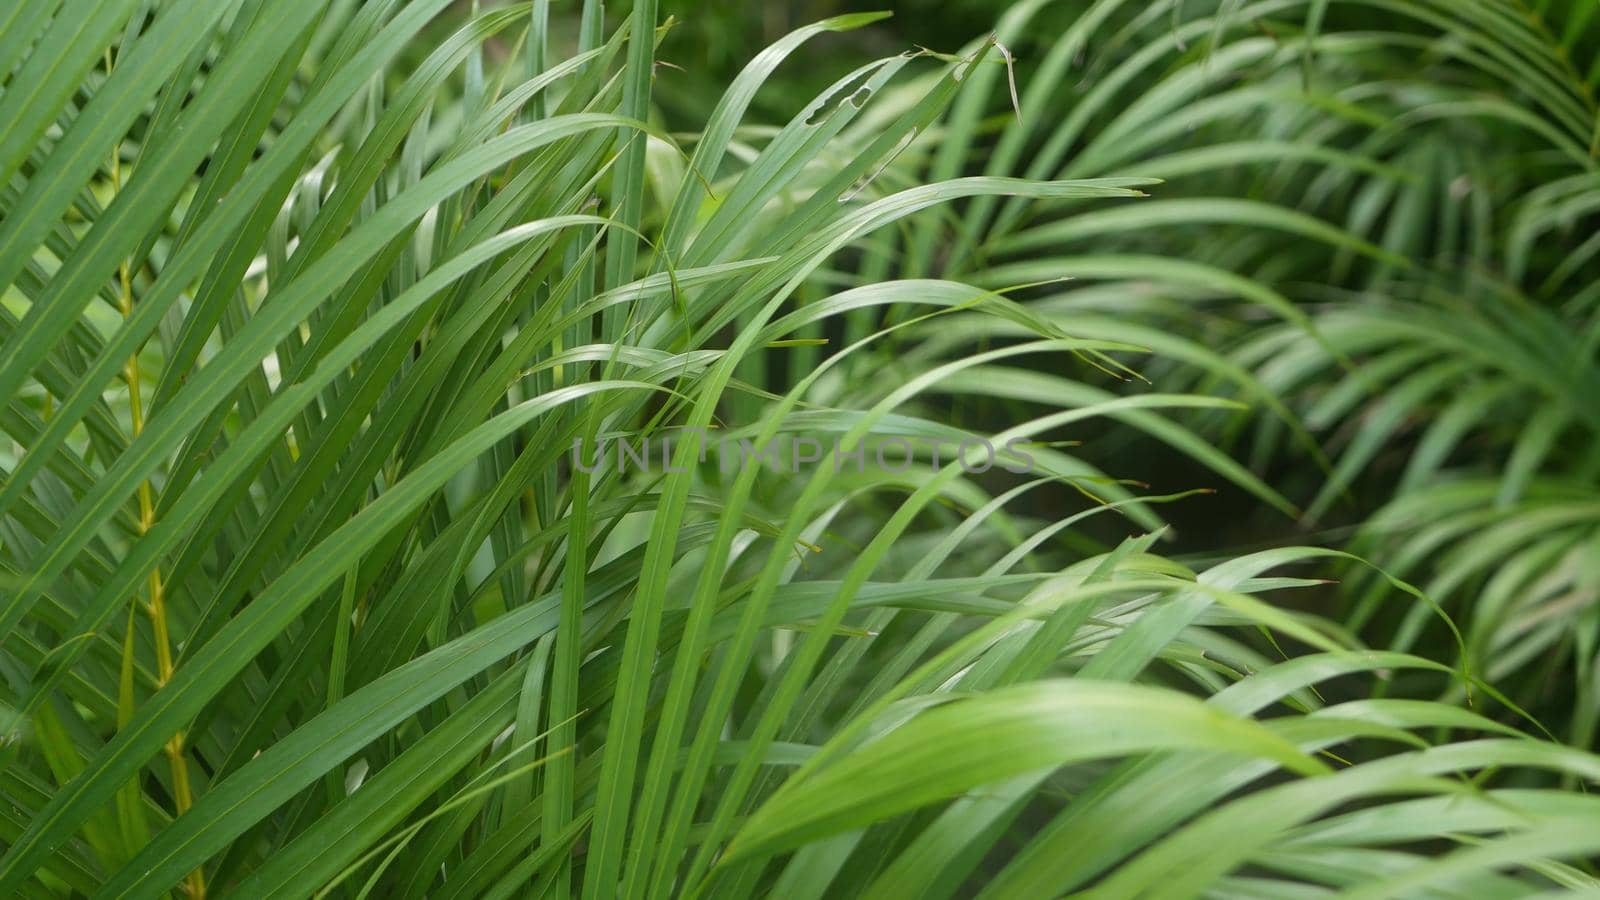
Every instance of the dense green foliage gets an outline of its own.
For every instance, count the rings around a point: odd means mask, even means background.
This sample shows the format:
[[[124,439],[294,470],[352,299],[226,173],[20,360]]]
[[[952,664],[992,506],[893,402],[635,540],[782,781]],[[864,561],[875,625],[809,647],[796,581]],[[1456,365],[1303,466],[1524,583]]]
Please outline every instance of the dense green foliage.
[[[685,897],[1600,897],[1600,754],[1600,236],[1600,9],[1590,0],[1039,0],[906,6],[911,22],[819,3],[457,4],[441,0],[23,0],[0,9],[0,368],[0,896]]]

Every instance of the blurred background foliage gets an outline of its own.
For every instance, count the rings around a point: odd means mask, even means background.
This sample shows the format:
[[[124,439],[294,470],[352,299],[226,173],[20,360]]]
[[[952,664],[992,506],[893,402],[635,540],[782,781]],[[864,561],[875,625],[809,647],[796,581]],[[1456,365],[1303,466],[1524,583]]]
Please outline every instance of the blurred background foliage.
[[[1098,323],[1094,333],[1142,343],[1124,327],[1136,322],[1182,348],[1135,363],[1157,386],[1253,401],[1254,412],[1177,414],[1288,499],[1291,516],[1236,488],[1170,506],[1167,551],[1194,560],[1245,549],[1306,542],[1357,550],[1430,588],[1471,634],[1470,648],[1497,676],[1512,677],[1520,698],[1582,743],[1593,741],[1597,683],[1600,433],[1600,186],[1595,88],[1600,84],[1600,16],[1591,2],[1399,0],[1123,3],[911,1],[887,4],[823,2],[689,4],[668,10],[682,21],[664,42],[655,102],[667,128],[703,118],[748,51],[805,22],[846,11],[888,10],[892,18],[803,47],[772,79],[755,107],[779,121],[843,72],[871,58],[922,47],[951,54],[992,33],[1010,53],[1025,115],[1017,119],[1007,78],[996,78],[945,159],[936,133],[899,155],[883,181],[907,183],[930,172],[1061,177],[1144,174],[1165,179],[1151,198],[1074,219],[1047,203],[995,213],[986,197],[941,220],[923,219],[940,237],[881,247],[915,273],[972,279],[991,288],[1048,280],[1071,270],[1070,252],[1151,260],[1150,279],[1109,262],[1067,286],[1021,289],[1015,295]],[[1371,579],[1349,571],[1344,584],[1292,600],[1347,623],[1368,640],[1450,656],[1454,636],[1420,611],[1377,607]],[[1168,492],[1217,484],[1213,471],[1147,434],[1106,419],[1072,433],[1109,472]],[[1002,428],[1028,406],[983,400],[963,409],[964,423]],[[1044,490],[1023,503],[1036,513],[1071,501]],[[1263,413],[1254,390],[1282,399],[1284,416]],[[1114,541],[1115,524],[1103,521],[1089,532]],[[1188,267],[1161,278],[1158,260]]]

